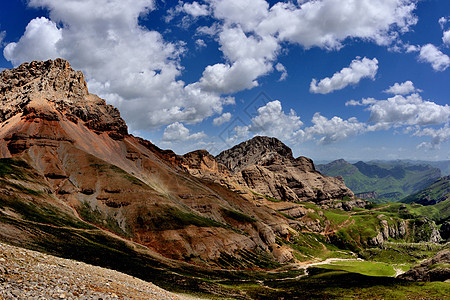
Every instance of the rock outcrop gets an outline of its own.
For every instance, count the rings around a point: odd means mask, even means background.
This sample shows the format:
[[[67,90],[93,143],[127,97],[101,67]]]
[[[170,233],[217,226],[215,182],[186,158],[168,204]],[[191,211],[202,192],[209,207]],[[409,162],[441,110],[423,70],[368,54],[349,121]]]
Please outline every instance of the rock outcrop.
[[[424,261],[418,265],[406,272],[400,275],[399,278],[408,280],[419,281],[450,281],[450,250],[446,249],[439,252],[433,257]]]
[[[89,94],[83,73],[72,69],[68,61],[57,59],[53,61],[24,63],[14,70],[4,70],[0,77],[0,97],[2,101],[0,108],[0,123],[19,114],[28,120],[41,119],[49,121],[58,121],[62,119],[67,119],[76,123],[81,122],[90,129],[101,132],[108,132],[114,137],[122,137],[127,134],[127,127],[119,112],[115,107],[106,104],[104,100],[94,95]]]
[[[369,240],[367,244],[374,246],[380,246],[391,238],[394,239],[402,239],[417,243],[423,242],[438,243],[442,240],[438,228],[435,223],[435,222],[427,218],[418,218],[411,220],[399,220],[389,219],[389,223],[385,215],[379,215],[378,217],[380,220],[378,234]]]
[[[316,170],[311,159],[304,157],[293,158],[292,150],[276,138],[258,136],[253,138],[219,154],[216,158],[218,162],[226,166],[230,171],[234,179],[238,184],[247,188],[259,194],[284,201],[311,201],[318,202],[329,200],[337,199],[341,200],[345,197],[354,198],[353,194],[339,178],[324,176]]]

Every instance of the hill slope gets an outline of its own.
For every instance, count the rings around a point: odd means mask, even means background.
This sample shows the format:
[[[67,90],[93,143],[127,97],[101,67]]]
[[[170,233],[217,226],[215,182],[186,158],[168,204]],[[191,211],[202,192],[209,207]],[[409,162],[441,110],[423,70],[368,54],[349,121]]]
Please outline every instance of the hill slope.
[[[418,191],[428,186],[441,177],[441,171],[428,165],[405,163],[400,161],[382,162],[371,162],[367,163],[360,161],[354,164],[350,164],[344,160],[338,160],[325,165],[317,165],[319,171],[329,176],[342,176],[346,185],[359,197],[373,200],[377,202],[398,201],[408,195]]]
[[[401,200],[401,202],[406,203],[411,203],[413,202],[424,205],[431,205],[439,203],[450,199],[450,176],[446,176],[438,180],[428,187]]]

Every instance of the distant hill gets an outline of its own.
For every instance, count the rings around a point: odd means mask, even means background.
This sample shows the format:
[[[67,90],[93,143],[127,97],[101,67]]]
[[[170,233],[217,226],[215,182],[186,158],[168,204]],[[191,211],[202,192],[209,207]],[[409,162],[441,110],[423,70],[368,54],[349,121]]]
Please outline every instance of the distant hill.
[[[438,180],[428,187],[401,200],[401,202],[407,203],[411,203],[413,202],[418,203],[424,205],[431,205],[439,203],[444,201],[450,199],[450,176],[446,176]]]
[[[378,161],[364,162],[360,161],[352,164],[342,159],[340,159],[324,165],[317,165],[317,169],[322,173],[329,176],[341,176],[344,180],[346,185],[358,196],[379,202],[392,201],[398,201],[411,194],[419,191],[432,184],[441,177],[441,170],[428,164],[404,162],[405,161]]]

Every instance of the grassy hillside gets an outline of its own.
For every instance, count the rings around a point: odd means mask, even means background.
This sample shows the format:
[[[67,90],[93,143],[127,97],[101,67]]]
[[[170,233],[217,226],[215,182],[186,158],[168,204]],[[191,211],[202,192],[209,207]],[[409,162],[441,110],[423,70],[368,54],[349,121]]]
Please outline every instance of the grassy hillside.
[[[261,269],[224,270],[219,268],[206,268],[168,259],[144,247],[83,221],[64,203],[51,194],[45,180],[24,162],[10,159],[0,159],[0,240],[12,244],[121,271],[154,283],[170,291],[181,292],[209,298],[258,299],[277,298],[293,299],[297,297],[322,299],[350,297],[369,298],[400,299],[408,299],[412,296],[439,300],[450,292],[448,283],[414,283],[392,278],[392,268],[375,262],[338,264],[309,269],[309,275],[297,264],[280,265],[249,252],[241,255],[249,260],[261,260],[258,264],[267,266],[268,271]],[[414,220],[421,212],[421,207],[397,203],[350,211],[327,210],[310,203],[292,203],[310,210],[307,216],[289,219],[303,225],[298,234],[287,237],[277,237],[275,246],[291,248],[297,260],[307,263],[330,257],[350,258],[354,256],[349,249],[361,254],[368,249],[367,241],[379,233],[383,219],[394,227],[400,220]],[[323,229],[322,233],[308,232],[308,225],[312,222]],[[249,218],[231,211],[226,213],[232,218]],[[410,264],[424,257],[411,255]],[[427,249],[427,255],[432,255],[438,249]],[[435,214],[429,205],[426,212],[431,216]],[[235,263],[232,257],[223,257],[229,263]],[[380,259],[377,254],[367,258]]]
[[[361,161],[354,164],[351,164],[343,160],[338,160],[325,165],[318,165],[317,169],[324,174],[330,176],[342,176],[347,186],[356,194],[366,193],[360,196],[378,202],[394,202],[399,201],[403,198],[428,186],[441,177],[441,173],[439,169],[427,165],[419,164],[405,163],[400,161],[384,162],[372,162],[366,163]]]
[[[410,203],[415,202],[424,205],[430,205],[442,202],[450,199],[450,176],[446,176],[438,180],[428,187],[401,200],[401,202],[406,203]]]

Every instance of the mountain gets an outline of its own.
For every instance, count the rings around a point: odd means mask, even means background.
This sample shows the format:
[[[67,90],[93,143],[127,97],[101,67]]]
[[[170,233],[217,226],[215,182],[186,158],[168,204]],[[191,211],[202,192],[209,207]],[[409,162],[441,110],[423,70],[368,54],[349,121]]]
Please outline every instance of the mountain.
[[[128,134],[126,125],[117,110],[95,95],[89,93],[82,73],[73,70],[67,61],[59,59],[53,61],[25,63],[15,69],[2,71],[0,78],[0,96],[2,100],[0,107],[0,152],[2,157],[14,159],[6,162],[11,167],[24,164],[32,177],[29,181],[40,182],[32,189],[39,194],[48,194],[49,200],[34,200],[43,205],[49,203],[66,214],[140,244],[168,258],[223,267],[256,266],[267,259],[276,263],[292,256],[289,251],[281,254],[273,245],[278,237],[284,237],[297,231],[301,223],[274,212],[272,208],[252,202],[255,191],[274,198],[285,194],[289,200],[340,200],[351,193],[339,180],[323,176],[315,170],[311,160],[304,158],[293,159],[291,150],[277,140],[265,147],[266,140],[260,138],[246,144],[249,151],[266,153],[255,168],[241,163],[240,177],[229,174],[229,182],[237,187],[233,191],[217,182],[189,174],[206,170],[220,177],[237,170],[229,170],[205,152],[200,152],[179,156],[170,151],[164,151],[147,141]],[[270,177],[252,176],[251,170],[258,170]],[[248,178],[259,181],[261,189],[249,184]],[[222,257],[232,257],[242,262],[231,264]],[[290,180],[290,186],[283,190],[282,183]],[[248,154],[237,159],[244,161],[249,159]],[[278,172],[282,162],[288,167]],[[254,259],[246,258],[250,250]],[[256,189],[250,192],[247,186]]]
[[[446,201],[450,199],[450,176],[445,176],[435,182],[429,186],[424,189],[405,198],[400,201],[406,203],[412,203],[412,202],[424,205],[431,205]]]
[[[221,255],[236,255],[240,251],[268,252],[276,232],[289,225],[285,218],[273,216],[271,210],[262,208],[255,212],[256,206],[245,199],[189,175],[181,165],[182,159],[170,151],[162,151],[152,144],[128,134],[126,125],[117,110],[98,97],[89,93],[82,73],[74,71],[67,61],[59,59],[54,61],[36,62],[21,65],[18,69],[3,71],[0,82],[1,104],[0,152],[2,156],[24,161],[38,174],[43,185],[39,190],[49,192],[57,205],[88,222],[130,239],[170,258],[183,260],[189,257],[200,264],[214,261],[218,264]],[[278,224],[276,228],[266,225],[267,221]]]
[[[256,137],[214,157],[205,150],[198,150],[181,156],[128,133],[127,127],[118,110],[88,91],[83,74],[72,69],[68,61],[57,59],[44,62],[25,63],[13,70],[5,70],[0,75],[0,241],[14,245],[117,270],[154,283],[171,291],[247,299],[293,297],[291,287],[271,288],[282,282],[296,286],[303,272],[299,265],[331,257],[353,257],[369,248],[381,249],[388,242],[439,242],[439,232],[433,220],[412,213],[413,206],[399,203],[380,206],[354,198],[352,193],[340,179],[322,175],[310,159],[304,157],[294,158],[290,149],[276,138]],[[322,289],[313,284],[307,293],[327,296]],[[362,279],[358,276],[352,287],[358,287]]]
[[[329,176],[342,176],[346,185],[354,192],[357,197],[368,199],[378,202],[393,201],[397,201],[428,186],[441,177],[440,170],[429,165],[408,163],[401,161],[374,161],[366,163],[361,161],[351,164],[342,159],[323,165],[318,165],[317,169],[321,172]]]
[[[354,198],[353,194],[344,184],[340,179],[323,175],[316,170],[312,160],[305,157],[294,158],[292,154],[292,150],[275,138],[265,137],[255,137],[250,140],[242,143],[220,153],[216,158],[218,162],[226,166],[231,172],[234,178],[240,185],[248,188],[257,193],[277,199],[287,201],[305,201],[305,200],[318,202],[326,200],[341,199],[345,197]]]

